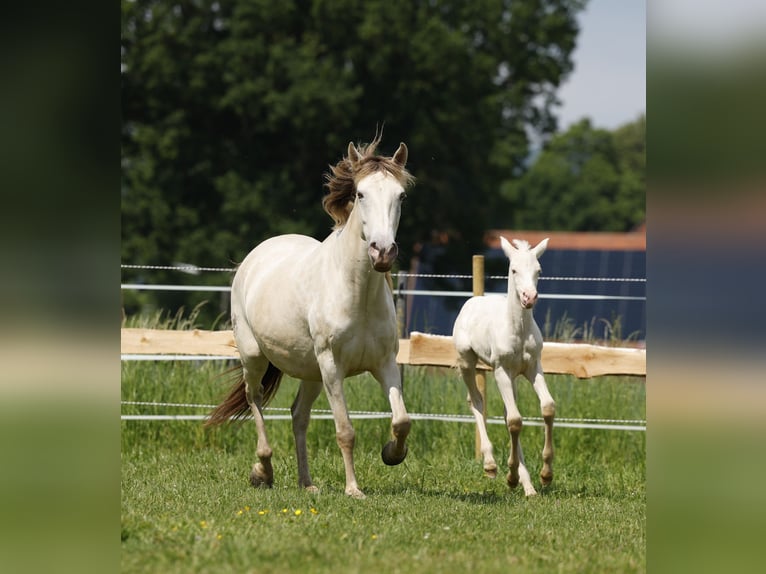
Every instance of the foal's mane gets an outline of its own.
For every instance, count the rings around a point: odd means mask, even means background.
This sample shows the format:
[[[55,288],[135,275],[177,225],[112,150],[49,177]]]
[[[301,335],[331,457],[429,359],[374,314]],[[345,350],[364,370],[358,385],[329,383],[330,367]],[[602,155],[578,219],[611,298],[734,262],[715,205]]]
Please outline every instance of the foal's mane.
[[[395,177],[405,189],[414,182],[414,177],[402,166],[393,161],[393,158],[375,155],[376,149],[381,140],[381,135],[376,134],[375,138],[368,144],[357,147],[360,159],[354,162],[346,156],[334,166],[330,166],[330,173],[325,173],[325,179],[328,192],[324,197],[322,203],[325,210],[333,219],[335,223],[333,229],[337,230],[345,225],[351,212],[356,193],[356,186],[361,179],[374,173],[379,172],[387,173]]]
[[[513,238],[512,243],[517,249],[522,250],[530,250],[531,248],[530,244],[526,240],[514,239]]]

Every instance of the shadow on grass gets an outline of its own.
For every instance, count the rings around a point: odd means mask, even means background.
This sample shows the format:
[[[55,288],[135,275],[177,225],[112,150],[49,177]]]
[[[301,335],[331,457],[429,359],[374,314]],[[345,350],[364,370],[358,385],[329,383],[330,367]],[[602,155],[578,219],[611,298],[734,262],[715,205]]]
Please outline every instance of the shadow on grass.
[[[535,485],[538,495],[530,497],[525,496],[521,487],[511,489],[506,486],[503,479],[503,488],[498,488],[493,485],[492,489],[480,489],[472,490],[458,484],[445,488],[426,487],[409,484],[404,484],[396,486],[370,487],[363,490],[368,498],[379,496],[391,496],[396,497],[413,495],[439,499],[449,499],[470,504],[483,505],[494,505],[507,504],[512,501],[522,502],[527,501],[533,502],[538,499],[544,499],[560,495],[567,497],[573,496],[560,490],[554,485],[543,487]]]

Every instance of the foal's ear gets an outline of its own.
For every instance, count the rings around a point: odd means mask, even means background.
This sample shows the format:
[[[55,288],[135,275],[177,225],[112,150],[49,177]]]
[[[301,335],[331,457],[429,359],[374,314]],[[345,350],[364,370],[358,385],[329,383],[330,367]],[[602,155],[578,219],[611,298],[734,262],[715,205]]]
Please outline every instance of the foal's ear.
[[[536,257],[537,258],[539,259],[541,255],[545,252],[549,239],[550,238],[545,238],[536,246],[532,249],[532,250]]]
[[[347,152],[347,156],[352,165],[357,163],[360,161],[361,157],[358,151],[353,142],[349,142]]]
[[[401,167],[404,167],[408,158],[408,149],[404,142],[401,142],[399,147],[392,159],[395,163]]]
[[[509,259],[512,259],[513,255],[517,251],[513,246],[504,236],[500,236],[501,247],[503,251]]]

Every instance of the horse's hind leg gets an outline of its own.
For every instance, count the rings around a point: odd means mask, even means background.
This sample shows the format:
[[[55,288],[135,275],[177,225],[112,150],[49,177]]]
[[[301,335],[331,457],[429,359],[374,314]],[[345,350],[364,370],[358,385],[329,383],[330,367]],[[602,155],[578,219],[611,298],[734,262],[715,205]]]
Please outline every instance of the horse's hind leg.
[[[552,439],[553,426],[555,415],[555,403],[547,387],[544,377],[541,364],[538,362],[536,367],[526,374],[528,380],[533,381],[533,387],[539,399],[545,428],[545,436],[544,445],[542,453],[543,464],[540,474],[541,481],[543,485],[547,485],[551,483],[553,477],[552,464],[554,456],[554,451]]]
[[[519,480],[524,490],[526,496],[533,496],[537,494],[536,490],[532,484],[531,477],[525,465],[523,451],[519,440],[518,449],[520,462],[518,471],[519,473]]]
[[[256,454],[259,460],[253,465],[250,477],[251,484],[256,487],[272,487],[273,483],[272,450],[268,442],[262,410],[263,396],[263,389],[261,381],[268,367],[268,362],[265,357],[258,360],[249,360],[243,368],[247,385],[246,387],[247,399],[251,409],[257,430],[257,441]]]
[[[474,355],[468,359],[461,357],[460,361],[460,371],[468,391],[468,397],[471,410],[475,418],[477,430],[479,434],[480,444],[480,450],[482,454],[484,472],[489,477],[494,479],[497,475],[497,465],[493,455],[493,446],[489,438],[484,417],[484,400],[478,388],[476,381],[476,373],[475,366],[478,359]]]
[[[321,391],[322,387],[321,381],[302,381],[297,395],[291,407],[293,430],[295,440],[299,485],[309,491],[314,492],[319,491],[313,484],[309,471],[306,440],[306,433],[310,418],[310,410],[315,400]]]

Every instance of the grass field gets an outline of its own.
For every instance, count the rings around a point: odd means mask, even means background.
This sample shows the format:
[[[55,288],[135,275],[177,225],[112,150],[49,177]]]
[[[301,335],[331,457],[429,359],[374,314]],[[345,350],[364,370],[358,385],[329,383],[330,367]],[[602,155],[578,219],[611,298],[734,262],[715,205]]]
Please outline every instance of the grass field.
[[[480,462],[474,459],[474,424],[414,420],[407,459],[397,467],[386,467],[379,453],[389,434],[388,420],[355,420],[357,481],[368,498],[356,501],[345,496],[343,467],[331,420],[312,420],[308,433],[309,463],[320,494],[312,495],[298,488],[290,421],[266,421],[274,454],[275,482],[273,490],[253,490],[248,480],[255,449],[255,426],[250,420],[205,431],[199,421],[125,421],[121,422],[122,510],[122,572],[309,572],[313,573],[382,572],[645,572],[646,493],[645,432],[554,428],[554,482],[541,490],[538,477],[543,428],[527,425],[521,434],[528,466],[540,495],[527,500],[520,487],[509,491],[502,473],[496,481],[484,478]],[[127,363],[122,364],[122,400],[216,404],[228,387],[223,364],[211,362]],[[645,419],[645,386],[642,380],[610,377],[582,381],[569,376],[548,376],[549,387],[557,403],[557,417]],[[409,367],[405,371],[405,399],[409,412],[469,414],[464,386],[455,371]],[[363,375],[346,381],[346,398],[350,410],[388,410],[387,402],[375,380]],[[507,459],[509,441],[503,425],[489,425],[498,465]],[[522,416],[539,417],[537,400],[531,386],[521,381],[519,399]],[[123,405],[122,413],[204,414],[200,409]],[[286,377],[272,407],[288,407],[292,401],[297,382]],[[492,378],[488,379],[489,415],[502,415],[502,403]],[[323,395],[314,408],[329,408]]]

